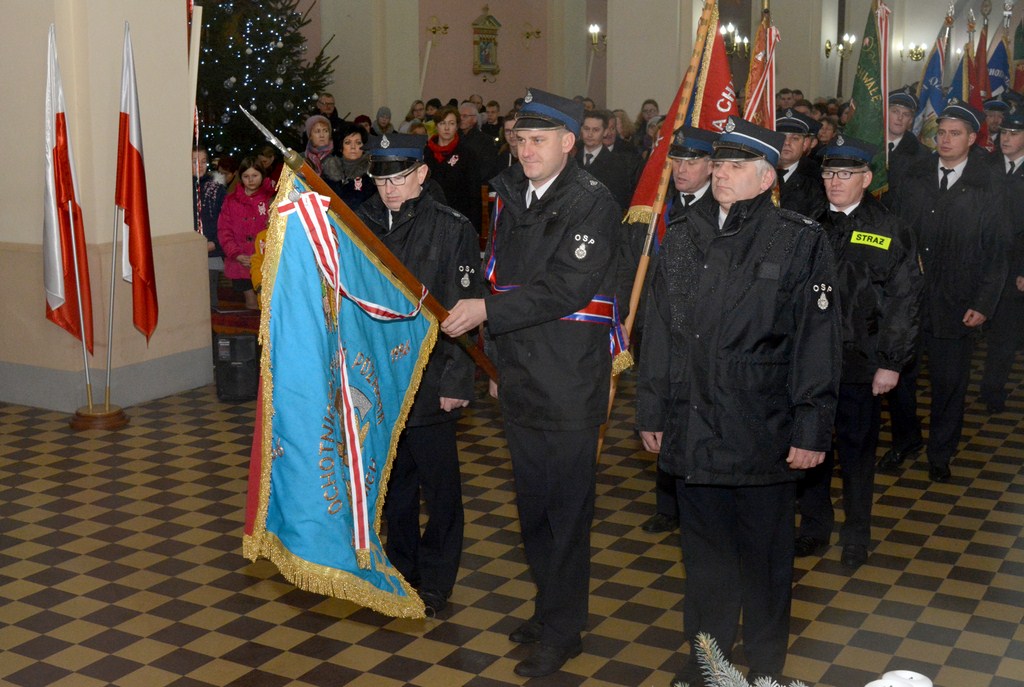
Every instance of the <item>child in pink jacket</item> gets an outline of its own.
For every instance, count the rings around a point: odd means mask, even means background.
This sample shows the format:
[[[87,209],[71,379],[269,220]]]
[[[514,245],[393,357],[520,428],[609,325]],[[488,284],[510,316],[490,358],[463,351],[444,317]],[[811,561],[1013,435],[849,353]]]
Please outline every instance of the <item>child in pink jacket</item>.
[[[255,250],[255,236],[267,227],[274,191],[272,183],[254,157],[246,157],[239,165],[240,182],[232,193],[225,198],[218,221],[218,237],[225,256],[224,275],[231,279],[235,290],[244,293],[246,308],[255,309],[259,306],[252,284],[250,269],[251,257]]]

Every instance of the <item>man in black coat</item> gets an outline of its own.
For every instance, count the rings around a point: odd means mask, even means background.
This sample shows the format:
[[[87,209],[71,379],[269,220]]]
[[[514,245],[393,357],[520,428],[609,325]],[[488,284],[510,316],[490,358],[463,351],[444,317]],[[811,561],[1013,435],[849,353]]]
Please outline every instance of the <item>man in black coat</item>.
[[[888,166],[887,178],[888,182],[888,191],[883,201],[887,207],[891,204],[886,200],[893,197],[903,176],[911,164],[920,157],[927,157],[930,151],[920,142],[910,129],[917,111],[918,100],[909,86],[889,92],[889,112],[887,124]]]
[[[821,463],[830,444],[840,375],[841,345],[835,269],[826,235],[814,221],[773,205],[771,195],[783,135],[730,116],[713,154],[712,192],[721,209],[712,217],[692,212],[666,236],[648,297],[637,384],[637,426],[646,449],[659,454],[660,465],[676,477],[687,602],[684,606],[684,636],[691,644],[691,661],[675,683],[703,684],[692,650],[697,633],[710,633],[727,658],[731,655],[742,613],[744,652],[750,667],[749,680],[782,674],[788,643],[793,559],[795,486],[803,471]]]
[[[990,157],[996,175],[1004,183],[1009,215],[1012,221],[1013,241],[1010,257],[1008,275],[1002,294],[986,336],[988,347],[980,398],[991,414],[1005,410],[1006,384],[1015,354],[1024,344],[1024,112],[1015,111],[1005,115],[999,133],[999,150]]]
[[[877,149],[873,145],[841,134],[824,149],[822,173],[830,208],[819,218],[834,252],[843,339],[843,368],[835,426],[835,448],[841,468],[845,519],[840,531],[841,563],[852,570],[866,562],[870,541],[875,459],[880,419],[880,396],[894,388],[902,371],[915,354],[918,329],[921,279],[913,233],[867,191],[873,177],[869,166]],[[799,488],[800,535],[795,542],[796,556],[813,554],[828,545],[834,521],[830,488],[834,458],[829,450],[823,463],[808,471]]]
[[[719,139],[717,133],[685,125],[675,131],[667,154],[672,166],[672,179],[675,193],[670,193],[665,202],[665,234],[674,230],[688,213],[699,212],[713,218],[718,213],[718,204],[710,190],[711,183],[713,143]],[[676,530],[679,524],[675,479],[658,464],[657,468],[655,513],[640,526],[645,532],[660,533]],[[634,272],[645,242],[648,224],[631,225],[631,258],[629,262]],[[646,286],[650,283],[662,236],[652,244],[652,262],[648,269]],[[639,344],[642,319],[638,319],[634,327],[634,343]],[[639,312],[643,313],[645,303],[641,301]]]
[[[894,209],[915,232],[924,275],[923,298],[921,314],[922,348],[927,354],[932,393],[927,454],[931,481],[947,482],[951,475],[949,465],[956,452],[962,431],[965,397],[970,374],[970,359],[977,330],[995,311],[1006,278],[1009,234],[1003,186],[987,159],[987,152],[973,146],[984,116],[973,107],[953,99],[938,117],[937,154],[921,160],[909,168],[894,199]],[[916,409],[904,408],[901,414],[891,408],[895,433],[900,422],[920,429]],[[901,376],[900,384],[916,389],[916,374],[912,371]],[[904,435],[913,433],[901,428]]]
[[[557,672],[567,660],[581,653],[581,634],[587,623],[590,570],[590,530],[594,509],[598,429],[606,419],[611,369],[610,337],[619,321],[614,299],[620,223],[618,206],[604,185],[579,168],[571,156],[582,121],[582,104],[531,88],[515,124],[520,165],[508,168],[491,181],[499,204],[489,241],[486,274],[493,293],[485,298],[459,301],[441,327],[453,337],[475,329],[486,320],[500,376],[498,396],[505,418],[505,432],[511,457],[524,550],[537,590],[533,616],[509,635],[514,642],[535,644],[531,653],[514,668],[518,676],[535,677]]]
[[[586,112],[581,127],[581,142],[576,158],[577,163],[587,172],[603,183],[611,192],[620,208],[620,213],[624,213],[628,208],[633,192],[632,168],[625,156],[615,154],[603,147],[604,135],[609,125],[611,114],[605,110],[592,110]]]
[[[780,151],[777,174],[780,191],[780,206],[811,218],[817,217],[826,205],[824,190],[820,174],[820,165],[808,155],[820,125],[809,117],[791,109],[786,109],[776,120],[776,131],[785,134],[785,142]]]
[[[467,353],[448,337],[441,336],[432,351],[398,444],[389,479],[384,511],[389,526],[385,549],[390,561],[419,593],[429,613],[435,615],[444,609],[457,577],[463,541],[464,520],[455,422],[474,395],[474,363]],[[446,308],[461,298],[473,297],[482,292],[476,234],[469,220],[422,190],[428,171],[422,160],[426,136],[393,133],[370,139],[370,173],[380,192],[358,207],[358,216]],[[429,514],[428,523],[420,534],[420,503],[421,493]]]

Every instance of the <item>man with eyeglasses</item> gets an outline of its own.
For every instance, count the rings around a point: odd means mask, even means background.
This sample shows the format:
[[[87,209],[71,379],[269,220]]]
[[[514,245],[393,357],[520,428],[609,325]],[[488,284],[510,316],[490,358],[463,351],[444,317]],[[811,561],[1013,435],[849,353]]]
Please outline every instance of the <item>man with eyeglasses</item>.
[[[383,511],[388,523],[386,550],[389,560],[418,591],[430,615],[438,615],[446,606],[457,576],[463,541],[464,520],[455,422],[474,395],[474,365],[468,354],[449,337],[439,336],[424,372],[394,458]],[[358,216],[446,308],[454,305],[459,299],[477,296],[482,292],[476,231],[464,216],[439,202],[423,188],[428,171],[422,160],[426,136],[394,133],[371,138],[368,145],[370,160],[369,173],[380,192],[359,206]],[[420,500],[421,494],[430,516],[421,535],[420,531]]]
[[[683,632],[691,647],[690,661],[672,684],[705,685],[692,648],[699,633],[710,633],[727,659],[731,656],[742,614],[744,653],[749,666],[748,681],[782,675],[788,646],[792,582],[796,484],[805,470],[820,464],[830,446],[840,371],[841,345],[835,269],[827,237],[813,220],[773,205],[771,195],[784,136],[731,115],[714,147],[711,190],[720,208],[709,215],[693,211],[666,233],[648,295],[637,383],[637,427],[646,449],[659,454],[659,464],[676,477],[687,602],[683,606]]]
[[[818,219],[829,238],[835,257],[843,342],[843,366],[835,424],[835,448],[842,471],[844,521],[840,530],[841,564],[854,571],[868,559],[875,459],[880,419],[880,397],[895,387],[901,372],[915,354],[918,325],[921,279],[913,233],[899,218],[886,210],[867,190],[872,180],[870,164],[877,147],[849,136],[840,135],[824,149],[822,172],[829,207]],[[794,549],[798,557],[817,553],[829,545],[834,519],[830,490],[834,456],[829,450],[823,463],[807,472],[797,492],[801,522]]]
[[[951,479],[950,463],[957,451],[961,436],[973,344],[980,326],[993,316],[1008,269],[1009,232],[1004,188],[988,161],[986,152],[974,145],[984,115],[968,104],[953,98],[938,116],[937,153],[916,163],[909,168],[894,198],[894,209],[915,233],[924,276],[920,347],[927,353],[931,386],[930,429],[927,445],[928,475],[933,482],[947,482]],[[891,408],[895,435],[900,422],[909,427],[899,430],[904,436],[921,432],[914,401],[900,412]],[[903,372],[898,383],[910,391],[906,396],[913,401],[916,384],[916,369]]]

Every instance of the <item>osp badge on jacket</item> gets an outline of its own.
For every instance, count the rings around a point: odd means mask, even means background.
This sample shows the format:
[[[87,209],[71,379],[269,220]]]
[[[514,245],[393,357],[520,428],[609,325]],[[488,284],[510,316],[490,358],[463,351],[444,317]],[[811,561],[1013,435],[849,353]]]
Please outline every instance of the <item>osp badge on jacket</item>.
[[[587,254],[587,245],[594,245],[594,239],[584,234],[576,234],[574,238],[575,241],[580,241],[580,243],[575,250],[574,254],[577,259],[582,260],[586,258]]]

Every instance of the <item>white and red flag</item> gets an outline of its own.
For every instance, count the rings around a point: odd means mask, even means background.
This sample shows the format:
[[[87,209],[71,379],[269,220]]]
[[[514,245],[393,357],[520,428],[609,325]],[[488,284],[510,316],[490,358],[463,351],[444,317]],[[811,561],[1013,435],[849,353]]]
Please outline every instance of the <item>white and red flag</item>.
[[[122,268],[124,280],[132,283],[133,308],[133,323],[146,337],[148,341],[157,324],[158,306],[149,217],[137,90],[130,31],[127,22],[125,28],[119,126],[115,204],[123,209],[122,240],[123,249]]]
[[[90,354],[93,350],[93,327],[91,291],[81,206],[69,131],[66,120],[65,105],[60,72],[56,51],[55,28],[50,25],[45,111],[45,152],[44,223],[42,247],[44,263],[44,284],[46,295],[46,317],[82,341]]]

